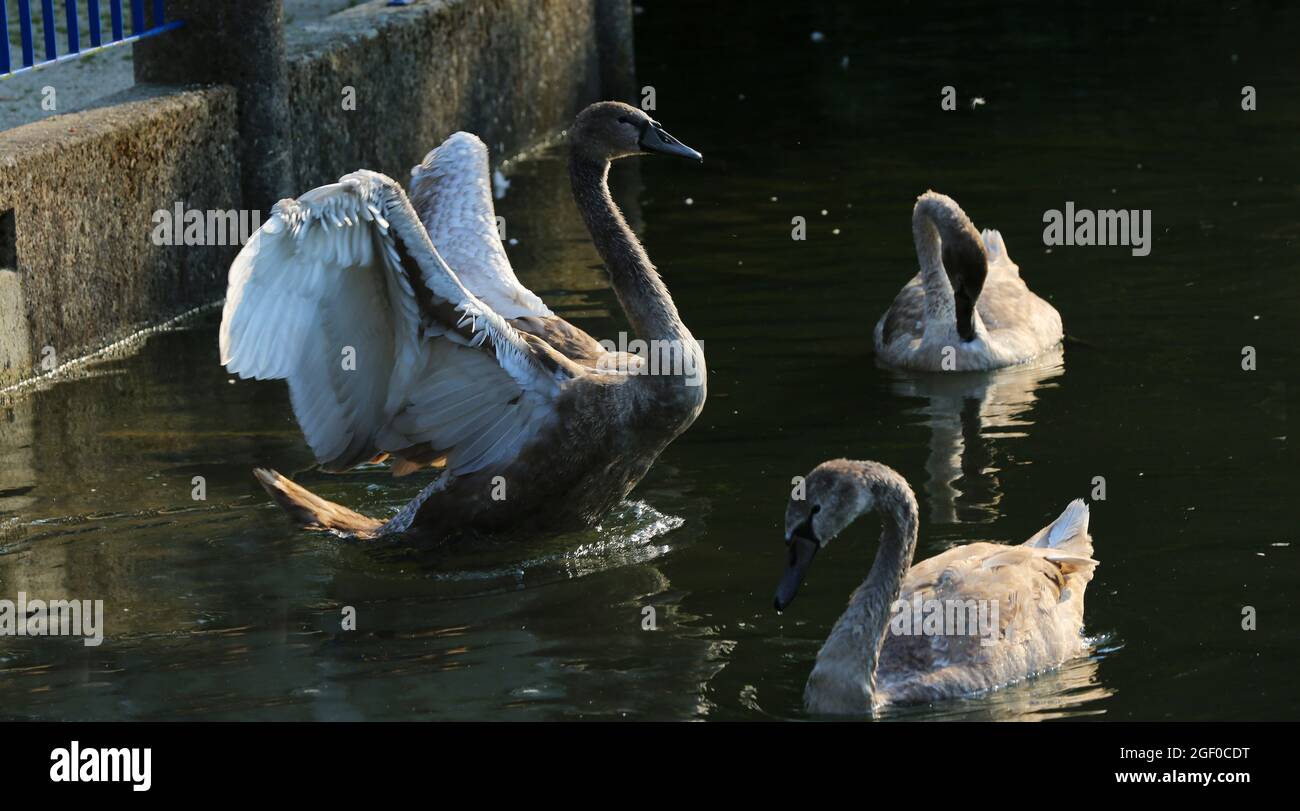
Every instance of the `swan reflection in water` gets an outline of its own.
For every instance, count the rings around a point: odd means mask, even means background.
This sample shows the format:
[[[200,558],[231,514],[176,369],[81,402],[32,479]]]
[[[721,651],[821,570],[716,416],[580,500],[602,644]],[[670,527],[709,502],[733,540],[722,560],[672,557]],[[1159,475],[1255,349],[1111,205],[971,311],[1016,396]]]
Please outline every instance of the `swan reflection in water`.
[[[921,415],[930,432],[925,489],[932,524],[987,523],[997,519],[1002,492],[998,479],[998,450],[1000,441],[1026,436],[1026,428],[1032,424],[1029,414],[1041,389],[1057,385],[1053,381],[1064,372],[1064,347],[1058,346],[1030,362],[987,372],[920,373],[891,369],[890,391],[899,396],[926,399],[928,403],[907,413]]]

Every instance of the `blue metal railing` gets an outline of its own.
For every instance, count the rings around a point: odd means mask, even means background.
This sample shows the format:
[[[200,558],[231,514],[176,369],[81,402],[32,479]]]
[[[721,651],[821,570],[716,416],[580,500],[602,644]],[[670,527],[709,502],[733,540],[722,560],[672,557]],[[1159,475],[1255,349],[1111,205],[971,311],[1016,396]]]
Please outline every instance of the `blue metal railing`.
[[[0,0],[0,27],[4,36],[0,41],[0,79],[57,62],[75,58],[105,48],[132,42],[178,28],[184,23],[165,20],[165,0],[151,0],[151,19],[146,19],[146,0],[130,0],[130,30],[126,32],[123,8],[124,0],[85,0],[86,24],[90,47],[82,49],[82,22],[79,16],[79,0],[62,0],[66,29],[66,50],[60,55],[57,47],[58,21],[54,0],[39,0],[41,14],[40,23],[42,32],[45,58],[38,61],[36,57],[34,22],[31,7],[34,0]],[[17,6],[18,48],[21,52],[21,63],[15,64],[9,8],[12,4]],[[105,2],[109,7],[109,38],[104,37],[101,7]]]

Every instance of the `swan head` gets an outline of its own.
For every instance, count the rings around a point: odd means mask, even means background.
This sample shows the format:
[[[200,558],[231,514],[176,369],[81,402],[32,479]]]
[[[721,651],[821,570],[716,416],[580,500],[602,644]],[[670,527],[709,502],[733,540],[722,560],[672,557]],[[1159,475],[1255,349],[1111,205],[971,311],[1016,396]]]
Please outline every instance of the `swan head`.
[[[776,592],[774,604],[778,611],[784,610],[793,600],[815,555],[859,516],[875,508],[871,489],[863,484],[860,473],[849,460],[833,460],[819,465],[803,479],[802,488],[797,487],[788,502],[785,519],[785,538],[788,549],[787,567]]]
[[[660,124],[639,108],[621,102],[608,101],[591,104],[578,115],[569,134],[571,146],[594,159],[611,160],[641,154],[656,153],[702,161],[702,155],[667,133]]]

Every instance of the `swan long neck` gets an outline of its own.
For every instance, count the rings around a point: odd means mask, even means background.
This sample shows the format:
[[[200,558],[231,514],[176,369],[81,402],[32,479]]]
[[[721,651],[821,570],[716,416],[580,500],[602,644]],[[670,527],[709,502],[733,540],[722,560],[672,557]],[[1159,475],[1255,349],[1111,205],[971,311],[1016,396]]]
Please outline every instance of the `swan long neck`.
[[[927,321],[931,323],[956,324],[968,334],[974,334],[973,322],[979,322],[978,313],[974,311],[974,303],[983,284],[986,269],[982,240],[974,225],[961,208],[950,198],[930,191],[918,199],[913,211],[912,224],[914,243],[921,271],[922,284],[926,294]]]
[[[932,318],[949,320],[955,317],[955,312],[952,287],[944,271],[941,259],[941,237],[936,221],[931,217],[930,207],[918,203],[914,210],[912,224],[914,243],[920,267],[922,282],[926,295],[926,311]]]
[[[848,607],[833,628],[818,658],[818,668],[825,664],[837,670],[834,681],[847,686],[863,685],[869,705],[873,701],[876,691],[876,670],[894,605],[900,594],[903,581],[911,565],[918,538],[919,509],[913,492],[901,475],[886,466],[872,462],[855,462],[853,466],[857,481],[869,496],[866,500],[881,517],[881,532],[877,554],[867,577],[851,597]],[[848,697],[849,702],[861,701],[861,695]]]
[[[665,284],[611,196],[608,185],[609,160],[593,157],[576,147],[571,149],[570,174],[573,194],[583,220],[610,275],[612,285],[637,337],[646,340],[683,340],[691,337],[680,317]]]

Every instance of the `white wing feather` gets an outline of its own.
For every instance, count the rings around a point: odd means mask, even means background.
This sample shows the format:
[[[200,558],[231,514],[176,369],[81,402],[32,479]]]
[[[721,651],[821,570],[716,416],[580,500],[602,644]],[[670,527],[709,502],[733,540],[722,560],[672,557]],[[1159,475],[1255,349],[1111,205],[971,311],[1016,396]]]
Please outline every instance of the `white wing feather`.
[[[411,200],[434,244],[461,281],[474,295],[507,320],[527,316],[551,316],[551,312],[539,298],[519,282],[512,269],[501,242],[492,198],[487,149],[480,139],[470,133],[458,132],[448,137],[440,146],[428,153],[422,163],[412,169]]]
[[[221,361],[232,372],[245,378],[288,379],[295,416],[318,461],[330,469],[346,469],[383,451],[397,453],[423,441],[446,453],[452,473],[465,474],[513,457],[551,414],[560,382],[534,359],[523,338],[497,313],[467,291],[433,246],[400,187],[384,175],[360,171],[276,206],[269,221],[253,236],[232,265],[220,334]],[[399,245],[419,268],[420,280],[456,324],[423,311],[400,258]]]

